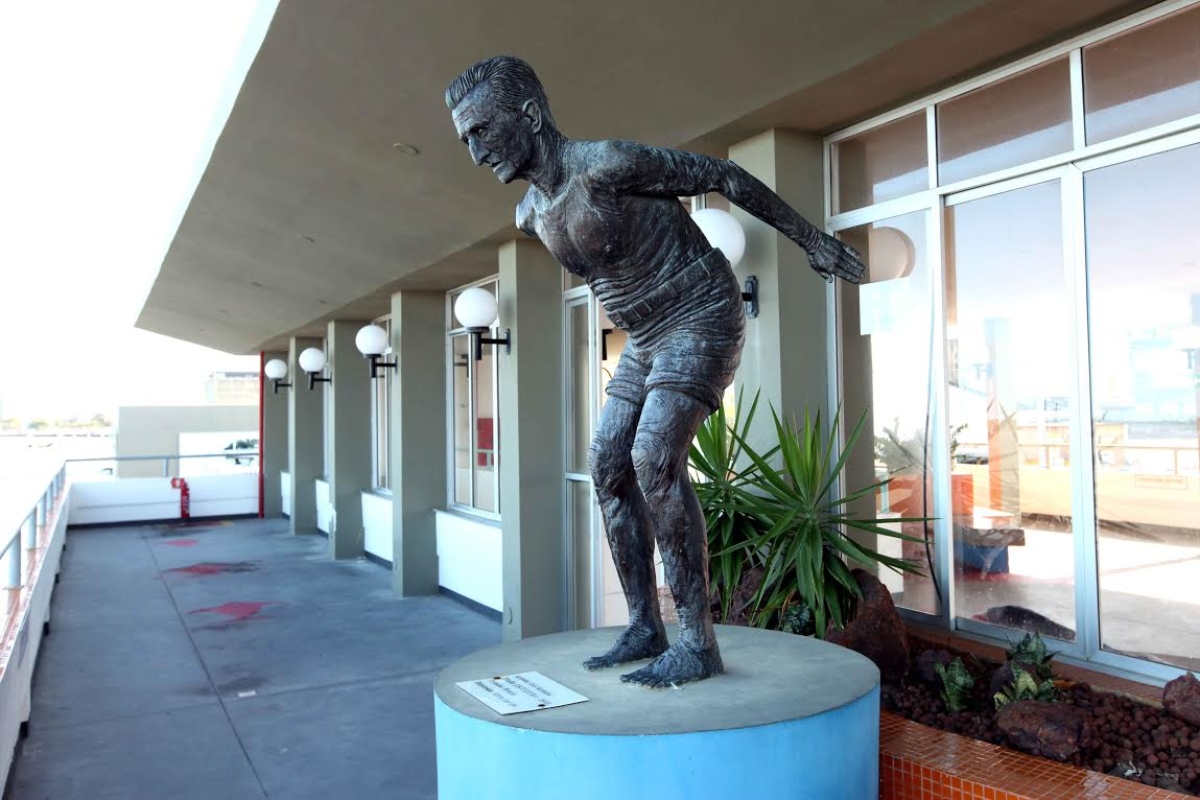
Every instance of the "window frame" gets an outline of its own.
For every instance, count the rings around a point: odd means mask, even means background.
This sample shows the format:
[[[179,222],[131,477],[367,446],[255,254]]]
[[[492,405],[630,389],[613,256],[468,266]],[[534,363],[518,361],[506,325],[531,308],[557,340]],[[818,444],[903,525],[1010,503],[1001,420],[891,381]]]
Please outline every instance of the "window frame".
[[[943,594],[940,614],[898,609],[904,618],[1003,646],[1013,631],[994,624],[956,618],[954,604],[954,568],[949,447],[946,425],[948,402],[945,302],[944,212],[947,206],[1050,180],[1060,180],[1063,197],[1063,232],[1068,285],[1073,294],[1071,328],[1077,360],[1071,395],[1078,411],[1071,432],[1072,449],[1079,454],[1080,485],[1073,488],[1074,542],[1076,642],[1054,641],[1054,648],[1063,650],[1062,660],[1113,674],[1132,674],[1164,682],[1184,674],[1184,669],[1106,650],[1101,647],[1094,462],[1092,458],[1092,394],[1088,332],[1087,275],[1083,187],[1084,176],[1091,171],[1200,143],[1200,114],[1193,114],[1090,145],[1086,143],[1082,49],[1199,5],[1200,0],[1171,0],[1088,32],[987,73],[832,134],[824,139],[824,204],[826,229],[830,234],[919,210],[929,211],[928,254],[932,279],[935,350],[931,378],[933,505],[937,575]],[[937,170],[937,105],[1066,56],[1069,61],[1073,147],[1066,152],[948,184],[939,184]],[[850,211],[836,214],[837,168],[834,144],[925,110],[929,173],[925,190]],[[835,404],[842,395],[841,287],[831,292],[830,324],[827,345],[830,358],[830,395]]]
[[[371,456],[371,485],[374,492],[384,494],[390,494],[392,490],[391,479],[392,475],[390,446],[392,429],[393,381],[400,380],[398,370],[390,371],[384,370],[382,376],[373,381],[371,397],[371,433],[372,437]],[[371,323],[387,330],[389,344],[384,355],[392,353],[392,317],[390,313],[372,320]]]
[[[476,374],[474,361],[468,356],[467,362],[468,428],[468,448],[471,466],[471,479],[468,486],[470,501],[465,504],[456,500],[457,469],[456,465],[454,388],[455,378],[454,346],[456,339],[468,337],[467,329],[459,325],[453,315],[453,303],[458,294],[468,289],[479,287],[487,288],[499,297],[499,274],[494,274],[446,291],[445,309],[446,349],[446,398],[447,420],[446,428],[447,478],[446,508],[460,514],[493,521],[500,521],[502,512],[500,500],[499,459],[502,443],[502,434],[499,417],[499,362],[496,345],[483,344],[483,348],[490,348],[493,358],[492,364],[491,387],[495,411],[493,426],[493,460],[495,478],[493,482],[493,511],[478,507],[475,503],[474,456],[477,449],[476,444],[478,413],[476,406]],[[501,324],[499,311],[497,319],[489,331],[488,338],[496,338]]]

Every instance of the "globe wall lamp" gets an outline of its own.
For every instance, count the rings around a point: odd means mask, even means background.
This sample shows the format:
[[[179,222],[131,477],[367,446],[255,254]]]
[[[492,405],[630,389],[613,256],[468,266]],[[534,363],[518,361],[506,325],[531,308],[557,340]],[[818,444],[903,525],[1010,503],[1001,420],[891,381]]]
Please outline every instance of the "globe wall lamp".
[[[310,347],[301,352],[298,358],[299,365],[303,371],[307,373],[309,390],[313,390],[316,382],[332,383],[332,378],[317,374],[323,371],[327,363],[327,357],[321,349],[314,347]]]
[[[356,335],[355,342],[357,349],[370,361],[370,374],[372,379],[378,377],[380,368],[398,370],[398,360],[393,358],[390,362],[381,358],[389,348],[388,333],[383,327],[374,324],[370,324],[360,329]]]
[[[280,387],[290,388],[293,384],[289,382],[282,382],[288,373],[288,367],[286,362],[280,359],[272,359],[264,365],[264,373],[267,378],[273,381],[273,393],[277,394]]]
[[[504,338],[492,338],[484,336],[495,322],[497,318],[497,302],[495,296],[487,290],[479,287],[464,290],[455,301],[453,309],[454,315],[459,322],[468,332],[474,360],[479,361],[482,357],[483,344],[504,345],[506,353],[511,353],[512,338],[511,329],[506,328]]]
[[[701,208],[692,212],[691,216],[693,221],[705,236],[711,246],[721,250],[732,267],[736,267],[744,256],[746,244],[745,233],[740,223],[729,213],[720,209],[710,208]],[[759,315],[758,284],[756,276],[749,276],[744,283],[742,297],[745,307],[745,313],[748,318],[755,318]]]

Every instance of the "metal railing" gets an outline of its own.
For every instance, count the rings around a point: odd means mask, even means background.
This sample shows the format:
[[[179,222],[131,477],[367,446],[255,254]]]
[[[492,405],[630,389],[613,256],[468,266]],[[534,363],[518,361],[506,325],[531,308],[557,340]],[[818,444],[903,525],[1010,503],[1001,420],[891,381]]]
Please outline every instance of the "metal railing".
[[[15,507],[19,509],[29,509],[18,526],[10,529],[3,540],[3,548],[0,554],[7,562],[4,589],[20,589],[23,585],[23,575],[27,552],[36,549],[38,530],[48,525],[49,515],[66,484],[65,464],[59,463],[43,481],[36,479],[26,486],[39,487],[26,491],[24,497],[18,496]]]
[[[182,461],[186,459],[208,459],[219,458],[233,461],[238,466],[243,466],[242,462],[247,462],[244,466],[251,466],[261,453],[257,450],[238,450],[207,454],[165,454],[138,456],[121,456],[78,458],[65,459],[67,464],[94,462],[119,462],[162,461],[162,477],[171,477],[171,462],[176,461]]]

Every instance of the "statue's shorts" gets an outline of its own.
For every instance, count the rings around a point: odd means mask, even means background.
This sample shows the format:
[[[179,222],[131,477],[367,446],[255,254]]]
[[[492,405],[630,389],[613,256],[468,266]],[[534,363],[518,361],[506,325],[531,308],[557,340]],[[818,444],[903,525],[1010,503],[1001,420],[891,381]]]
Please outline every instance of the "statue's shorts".
[[[730,385],[739,364],[746,325],[741,290],[722,251],[714,249],[613,309],[601,292],[597,292],[613,324],[629,333],[629,339],[606,391],[610,395],[641,406],[650,390],[662,388],[693,397],[711,410],[719,408],[725,388]]]

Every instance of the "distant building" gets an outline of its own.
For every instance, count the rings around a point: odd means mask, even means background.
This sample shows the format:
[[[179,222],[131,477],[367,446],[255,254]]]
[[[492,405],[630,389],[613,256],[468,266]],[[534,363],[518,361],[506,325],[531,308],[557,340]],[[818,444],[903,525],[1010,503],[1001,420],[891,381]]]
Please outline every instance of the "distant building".
[[[257,372],[235,371],[218,371],[210,374],[206,382],[205,391],[206,403],[221,405],[257,405],[259,398],[259,376]]]

